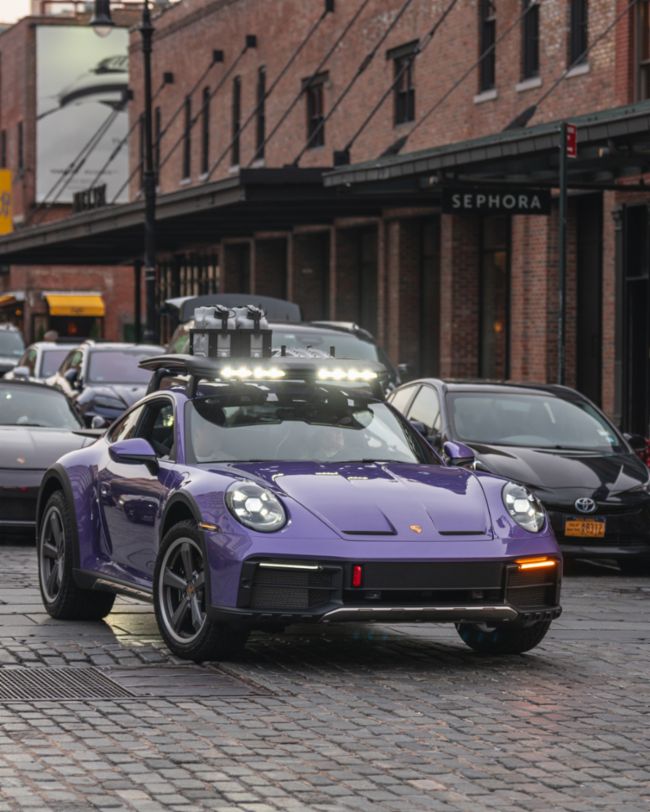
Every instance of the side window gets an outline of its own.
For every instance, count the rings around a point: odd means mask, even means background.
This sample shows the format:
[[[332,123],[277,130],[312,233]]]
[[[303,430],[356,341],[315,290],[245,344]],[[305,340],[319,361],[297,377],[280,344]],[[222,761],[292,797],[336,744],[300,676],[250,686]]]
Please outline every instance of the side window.
[[[136,435],[149,441],[157,455],[162,459],[169,459],[173,457],[174,447],[174,409],[171,401],[167,398],[148,403],[145,408],[145,414]]]
[[[32,349],[27,352],[25,356],[24,365],[28,367],[32,376],[34,374],[37,356],[37,351],[34,349]]]
[[[441,427],[440,406],[439,399],[436,391],[431,386],[423,385],[414,400],[409,410],[408,415],[409,419],[418,421],[424,424],[430,433],[439,432]]]
[[[416,387],[414,386],[410,386],[399,390],[389,397],[390,404],[404,415],[406,413],[406,409],[415,391]]]
[[[59,373],[63,374],[69,369],[71,368],[73,360],[78,351],[72,351],[67,355],[60,368]]]
[[[130,439],[136,435],[136,429],[140,418],[144,409],[144,405],[135,409],[122,418],[114,425],[110,431],[108,439],[112,443],[123,440]]]

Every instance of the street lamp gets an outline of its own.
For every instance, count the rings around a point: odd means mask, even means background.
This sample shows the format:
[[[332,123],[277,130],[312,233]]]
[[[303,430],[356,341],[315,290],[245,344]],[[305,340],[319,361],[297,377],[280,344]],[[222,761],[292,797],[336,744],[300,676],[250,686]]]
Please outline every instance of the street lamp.
[[[144,208],[144,261],[146,312],[146,321],[143,338],[146,343],[158,343],[158,328],[156,302],[155,216],[156,202],[156,184],[153,155],[152,95],[151,74],[151,57],[154,28],[151,19],[149,0],[143,0],[142,17],[139,29],[142,41],[144,92],[144,133],[145,141],[143,174]],[[94,0],[94,14],[89,23],[100,36],[105,36],[114,25],[110,11],[110,0]]]

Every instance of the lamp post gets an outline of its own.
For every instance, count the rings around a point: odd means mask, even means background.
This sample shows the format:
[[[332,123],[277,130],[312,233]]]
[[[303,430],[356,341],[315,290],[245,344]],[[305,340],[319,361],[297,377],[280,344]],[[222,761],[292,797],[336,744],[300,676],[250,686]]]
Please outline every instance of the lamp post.
[[[143,339],[146,343],[157,343],[159,339],[156,302],[156,247],[155,243],[156,229],[155,217],[156,205],[156,184],[153,155],[152,93],[151,76],[151,57],[154,28],[151,19],[149,0],[144,0],[139,30],[141,35],[143,60],[144,105],[144,157],[143,180],[144,204],[144,245],[143,262],[145,281],[146,320]],[[107,34],[114,25],[110,11],[110,0],[94,0],[94,12],[90,24],[100,36]]]

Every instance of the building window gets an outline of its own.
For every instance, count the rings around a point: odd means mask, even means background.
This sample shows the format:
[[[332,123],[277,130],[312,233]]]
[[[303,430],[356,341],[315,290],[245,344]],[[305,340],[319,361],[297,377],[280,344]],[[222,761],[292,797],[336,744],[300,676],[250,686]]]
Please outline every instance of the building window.
[[[24,138],[23,123],[22,121],[17,124],[17,170],[21,173],[24,169]]]
[[[636,59],[637,65],[636,88],[637,100],[650,99],[650,0],[640,0],[636,9]]]
[[[504,380],[509,377],[509,335],[510,329],[509,316],[510,262],[510,217],[486,217],[481,219],[481,231],[480,324],[480,377]]]
[[[481,59],[479,67],[479,93],[495,88],[496,51],[495,47],[496,27],[496,13],[494,0],[480,0],[479,9],[479,55]]]
[[[5,129],[0,132],[0,166],[3,168],[7,167],[7,133]]]
[[[588,0],[571,0],[570,5],[570,21],[568,51],[568,63],[569,67],[580,64],[585,63],[587,59],[586,51],[588,47]]]
[[[394,124],[397,125],[415,120],[415,58],[418,52],[418,39],[407,44],[387,51],[386,57],[393,61]]]
[[[202,174],[207,174],[209,170],[210,134],[210,108],[211,96],[209,88],[205,87],[203,91],[202,98],[201,121],[201,170]]]
[[[306,116],[307,148],[313,148],[324,146],[325,142],[324,111],[324,85],[329,73],[323,73],[302,81],[306,100]]]
[[[522,33],[522,53],[521,76],[523,80],[535,77],[539,75],[539,5],[538,0],[522,0],[523,4]]]
[[[264,158],[265,138],[266,138],[265,115],[266,85],[266,68],[262,65],[258,70],[257,93],[256,122],[256,160],[261,160]]]
[[[241,118],[241,78],[238,76],[234,78],[232,88],[232,128],[231,165],[236,166],[240,164],[240,140]]]
[[[184,127],[183,138],[182,161],[182,178],[187,179],[191,177],[191,131],[192,123],[191,96],[186,96],[184,103]]]
[[[161,109],[158,105],[154,111],[154,169],[156,174],[157,182],[159,176],[161,160],[161,149],[162,127],[162,118]]]

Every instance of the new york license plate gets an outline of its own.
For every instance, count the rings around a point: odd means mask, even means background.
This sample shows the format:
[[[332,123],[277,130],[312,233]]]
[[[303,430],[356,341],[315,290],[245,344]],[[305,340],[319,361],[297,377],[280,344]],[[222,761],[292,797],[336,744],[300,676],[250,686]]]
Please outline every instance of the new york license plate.
[[[605,534],[606,520],[598,518],[580,519],[577,518],[565,519],[564,530],[564,535],[568,537],[599,538],[603,538]]]

